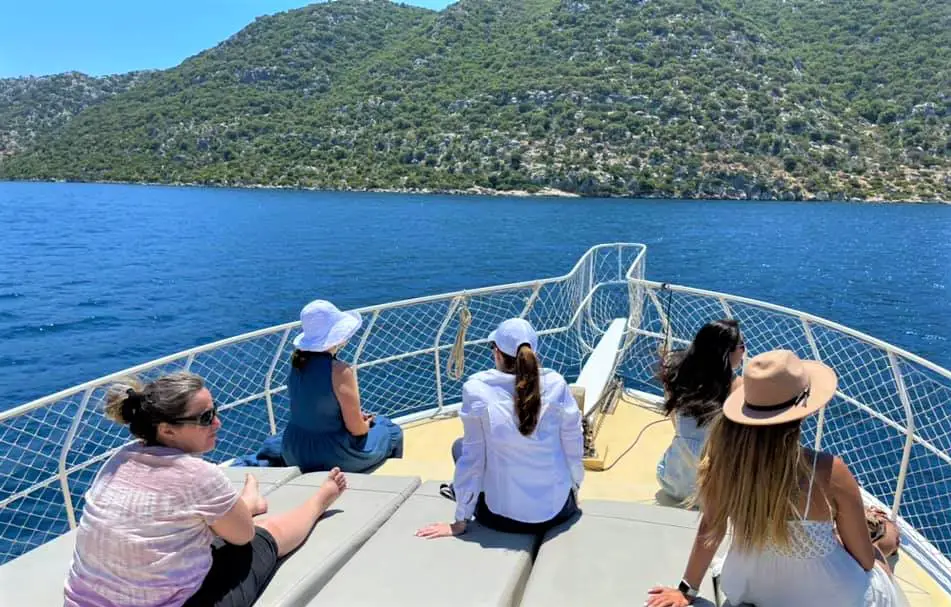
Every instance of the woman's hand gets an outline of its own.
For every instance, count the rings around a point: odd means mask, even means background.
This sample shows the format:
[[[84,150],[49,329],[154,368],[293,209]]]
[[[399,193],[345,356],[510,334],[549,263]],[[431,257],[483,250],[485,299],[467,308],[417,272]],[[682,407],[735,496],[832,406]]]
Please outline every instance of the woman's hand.
[[[894,554],[898,549],[901,543],[900,533],[896,524],[889,518],[887,513],[876,507],[870,506],[866,508],[866,515],[870,533],[873,543],[881,552],[883,557],[888,558]],[[873,534],[873,527],[877,525],[878,534]]]
[[[649,596],[645,604],[648,607],[686,607],[691,604],[682,592],[677,589],[666,587],[654,587],[649,590]]]
[[[460,535],[465,532],[467,525],[465,521],[457,521],[451,524],[445,523],[435,523],[422,528],[416,532],[416,536],[428,539],[443,537],[455,536]]]

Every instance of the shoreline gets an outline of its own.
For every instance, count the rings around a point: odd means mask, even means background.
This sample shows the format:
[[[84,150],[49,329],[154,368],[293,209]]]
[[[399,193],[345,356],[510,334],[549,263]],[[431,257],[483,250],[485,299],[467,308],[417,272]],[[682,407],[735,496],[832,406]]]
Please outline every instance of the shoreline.
[[[744,192],[738,192],[734,195],[677,196],[662,194],[617,195],[613,194],[588,195],[571,192],[552,187],[544,187],[534,192],[523,190],[501,190],[474,185],[467,189],[437,188],[336,188],[293,186],[262,184],[211,184],[195,182],[167,182],[47,179],[7,179],[0,182],[15,183],[57,183],[80,184],[123,185],[251,190],[282,190],[308,192],[347,193],[372,193],[412,195],[465,196],[492,197],[537,198],[643,200],[686,200],[729,201],[792,202],[840,202],[882,204],[924,204],[951,205],[951,201],[939,198],[927,200],[920,199],[892,200],[877,196],[865,198],[848,198],[840,195],[820,197],[811,194],[801,197],[749,196]]]

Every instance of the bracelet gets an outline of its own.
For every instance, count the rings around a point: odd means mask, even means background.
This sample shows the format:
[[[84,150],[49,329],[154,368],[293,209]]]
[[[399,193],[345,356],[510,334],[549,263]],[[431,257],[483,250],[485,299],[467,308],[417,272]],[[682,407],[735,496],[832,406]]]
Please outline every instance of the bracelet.
[[[694,599],[698,596],[698,590],[692,587],[686,580],[682,579],[678,586],[678,590],[692,603]]]

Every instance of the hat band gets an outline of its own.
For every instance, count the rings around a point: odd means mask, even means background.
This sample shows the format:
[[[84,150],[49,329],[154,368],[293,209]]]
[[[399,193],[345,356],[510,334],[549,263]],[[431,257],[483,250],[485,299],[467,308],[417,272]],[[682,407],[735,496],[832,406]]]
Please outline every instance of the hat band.
[[[802,392],[793,398],[780,403],[768,405],[761,405],[753,404],[748,401],[743,402],[745,406],[759,411],[773,411],[787,408],[798,405],[801,402],[807,400],[810,393],[811,386],[807,386]]]

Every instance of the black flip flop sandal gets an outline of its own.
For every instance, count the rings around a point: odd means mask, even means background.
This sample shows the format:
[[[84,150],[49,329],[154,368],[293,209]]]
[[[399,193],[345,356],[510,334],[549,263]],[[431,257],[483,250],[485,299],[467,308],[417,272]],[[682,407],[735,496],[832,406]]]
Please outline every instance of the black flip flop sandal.
[[[444,497],[452,501],[456,500],[453,485],[450,483],[444,483],[440,485],[439,493]]]

